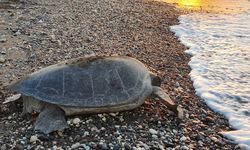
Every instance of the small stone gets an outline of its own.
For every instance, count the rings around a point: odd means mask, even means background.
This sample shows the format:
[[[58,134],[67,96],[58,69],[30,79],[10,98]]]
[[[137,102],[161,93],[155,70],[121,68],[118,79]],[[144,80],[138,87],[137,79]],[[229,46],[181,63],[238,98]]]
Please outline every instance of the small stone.
[[[13,34],[16,35],[14,36],[21,35],[21,33],[19,30]]]
[[[125,150],[131,150],[131,146],[127,143],[125,143],[124,146]]]
[[[157,131],[153,129],[149,129],[149,132],[152,134],[157,134],[158,132]]]
[[[174,147],[174,144],[173,143],[166,140],[164,140],[163,142],[166,148],[167,147]]]
[[[22,145],[18,144],[16,144],[15,149],[18,150],[24,150],[24,147]]]
[[[49,141],[53,140],[53,136],[51,136],[48,134],[41,134],[43,133],[37,135],[37,136],[40,141]]]
[[[6,150],[7,148],[6,144],[3,144],[0,148],[2,150]]]
[[[98,128],[96,126],[92,126],[94,127],[91,127],[90,131],[91,129],[91,132],[99,132]]]
[[[120,150],[120,146],[116,145],[113,147],[113,150]]]
[[[205,118],[207,122],[214,122],[215,121],[212,117],[208,116]]]
[[[63,137],[63,132],[59,131],[57,131],[58,136]]]
[[[57,146],[55,144],[52,149],[55,150],[57,150]]]
[[[88,131],[85,131],[83,135],[83,137],[90,135]]]
[[[114,117],[116,116],[116,113],[110,113],[108,114]]]
[[[176,82],[176,87],[180,87],[180,86],[179,82]]]
[[[50,36],[53,41],[57,40],[56,39],[56,36],[53,34],[51,35]]]
[[[188,139],[184,136],[182,136],[180,139],[180,141],[184,142]]]
[[[81,145],[83,146],[85,150],[90,150],[90,146],[89,146],[85,144]]]
[[[89,143],[89,144],[91,148],[96,149],[97,145],[96,143],[92,142]]]
[[[67,123],[69,125],[72,123],[68,120]]]
[[[3,43],[7,41],[7,39],[2,37],[1,39],[0,37],[0,42]]]
[[[59,40],[57,40],[58,45],[61,46],[62,46],[62,42]]]
[[[0,55],[0,63],[4,63],[6,60],[2,57]]]
[[[108,150],[108,147],[106,143],[104,143],[100,142],[97,146],[98,149],[104,150]]]
[[[153,139],[158,139],[158,136],[154,134],[152,136]]]
[[[72,122],[74,125],[79,125],[81,121],[79,118],[74,118]]]
[[[174,134],[175,134],[179,133],[174,129],[172,130]]]
[[[182,146],[181,145],[180,150],[188,150],[190,149],[186,146]]]
[[[211,140],[216,143],[218,142],[218,139],[215,137],[211,137]]]
[[[78,142],[76,143],[71,146],[72,149],[76,149],[80,147],[82,145]]]
[[[199,140],[198,143],[199,146],[203,146],[204,143],[203,142]]]
[[[36,141],[39,141],[38,137],[36,136],[38,135],[34,135],[30,137],[30,143],[36,143]]]
[[[103,116],[102,119],[102,121],[106,122],[106,117]]]

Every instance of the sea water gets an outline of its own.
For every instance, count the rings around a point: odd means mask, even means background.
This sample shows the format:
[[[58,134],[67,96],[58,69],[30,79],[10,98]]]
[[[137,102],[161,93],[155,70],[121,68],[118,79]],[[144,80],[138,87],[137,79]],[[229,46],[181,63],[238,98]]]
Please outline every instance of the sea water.
[[[196,94],[205,100],[206,104],[215,111],[224,115],[228,118],[229,122],[236,130],[234,131],[221,133],[238,143],[244,145],[250,150],[250,6],[248,10],[240,11],[237,13],[232,13],[226,14],[209,12],[211,13],[198,12],[185,15],[179,17],[179,25],[172,26],[171,29],[179,38],[181,42],[189,48],[186,52],[192,56],[191,60],[189,64],[192,70],[190,74],[194,86],[196,90]]]

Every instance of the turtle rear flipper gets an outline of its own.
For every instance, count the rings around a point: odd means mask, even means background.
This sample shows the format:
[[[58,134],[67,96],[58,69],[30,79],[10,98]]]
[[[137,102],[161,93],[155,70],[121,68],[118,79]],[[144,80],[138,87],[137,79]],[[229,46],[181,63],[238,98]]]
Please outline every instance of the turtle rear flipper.
[[[35,130],[38,131],[42,132],[46,134],[51,133],[49,132],[57,131],[57,130],[61,131],[69,127],[65,118],[65,114],[63,110],[62,110],[58,107],[54,105],[50,104],[46,104],[41,112],[38,117],[35,124]]]
[[[157,86],[153,86],[153,95],[161,99],[162,101],[163,99],[164,104],[172,111],[179,117],[177,118],[183,119],[183,109],[179,106],[172,100],[171,99],[167,93],[165,93],[163,89]]]

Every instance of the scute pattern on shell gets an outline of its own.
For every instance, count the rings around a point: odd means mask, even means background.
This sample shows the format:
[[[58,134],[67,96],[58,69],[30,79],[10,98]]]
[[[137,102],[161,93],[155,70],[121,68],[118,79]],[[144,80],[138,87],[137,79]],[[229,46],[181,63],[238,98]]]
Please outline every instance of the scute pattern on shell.
[[[140,95],[144,94],[148,95],[152,92],[144,93],[142,92],[151,90],[144,90],[151,88],[151,81],[149,73],[146,67],[140,62],[135,59],[128,57],[101,57],[95,59],[91,58],[79,59],[75,61],[70,60],[69,62],[57,64],[40,70],[13,85],[12,89],[27,96],[32,96],[39,100],[41,100],[50,103],[67,106],[86,107],[100,107],[120,105],[138,101],[140,99]]]

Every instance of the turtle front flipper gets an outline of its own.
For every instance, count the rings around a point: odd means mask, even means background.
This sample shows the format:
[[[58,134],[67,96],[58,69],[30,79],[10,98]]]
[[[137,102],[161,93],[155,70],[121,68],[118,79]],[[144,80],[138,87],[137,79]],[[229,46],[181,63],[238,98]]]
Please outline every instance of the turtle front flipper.
[[[42,132],[46,134],[50,133],[57,130],[61,131],[69,127],[65,118],[65,114],[63,110],[59,108],[59,107],[52,104],[46,104],[40,113],[36,121],[35,126],[35,130],[38,131]]]
[[[167,93],[165,93],[163,89],[157,86],[153,86],[153,95],[161,99],[166,106],[178,116],[178,118],[183,119],[183,109],[179,106],[172,100],[171,99]]]

